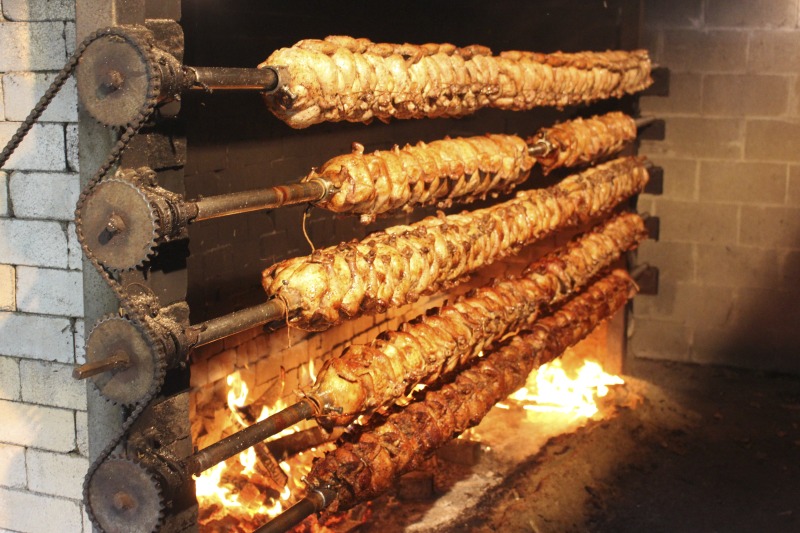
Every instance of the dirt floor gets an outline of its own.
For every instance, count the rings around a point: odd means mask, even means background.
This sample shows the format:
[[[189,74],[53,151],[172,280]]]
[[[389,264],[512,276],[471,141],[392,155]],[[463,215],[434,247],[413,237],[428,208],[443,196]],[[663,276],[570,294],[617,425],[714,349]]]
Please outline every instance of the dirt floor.
[[[499,477],[493,450],[486,451],[480,463],[489,469],[435,460],[434,496],[428,501],[405,502],[394,496],[373,503],[370,520],[359,531],[516,532],[554,533],[567,532],[800,532],[800,378],[747,371],[636,360],[626,368],[632,379],[609,400],[612,416],[542,442],[537,450]],[[439,512],[451,512],[446,525],[419,526]],[[460,486],[469,501],[446,503],[449,491]],[[635,409],[623,406],[643,397]]]

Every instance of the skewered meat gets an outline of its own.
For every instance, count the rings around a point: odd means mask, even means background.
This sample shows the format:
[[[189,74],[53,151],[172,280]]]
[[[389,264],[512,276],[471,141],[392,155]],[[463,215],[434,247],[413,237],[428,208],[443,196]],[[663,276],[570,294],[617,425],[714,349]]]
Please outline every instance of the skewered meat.
[[[402,208],[410,212],[415,205],[435,204],[442,208],[450,206],[454,197],[463,202],[483,198],[490,192],[496,194],[510,191],[513,187],[527,179],[535,160],[528,155],[528,146],[522,138],[511,135],[487,135],[482,137],[449,139],[400,148],[396,146],[390,151],[377,151],[372,154],[363,154],[363,146],[355,144],[352,154],[335,157],[324,164],[318,172],[312,172],[304,181],[320,177],[332,184],[336,192],[318,205],[336,212],[362,213],[362,222],[371,222],[375,215]]]
[[[289,81],[282,89],[265,98],[272,113],[295,129],[326,121],[368,122],[374,119],[456,117],[464,116],[486,106],[509,110],[526,110],[538,106],[564,106],[634,93],[650,85],[650,60],[645,50],[543,54],[515,51],[504,52],[495,57],[487,47],[475,45],[460,49],[450,44],[427,44],[423,45],[378,43],[344,36],[331,36],[323,40],[303,40],[291,47],[276,50],[261,66],[282,66],[288,69]]]
[[[390,415],[380,424],[361,433],[354,442],[345,442],[314,464],[307,480],[310,489],[326,488],[336,491],[336,496],[327,509],[332,512],[343,511],[359,503],[373,498],[392,487],[398,476],[419,467],[429,454],[481,420],[494,404],[524,385],[527,376],[532,369],[556,358],[568,347],[578,342],[601,322],[611,317],[634,294],[635,284],[624,271],[616,271],[590,286],[583,294],[577,295],[551,316],[537,320],[530,334],[515,337],[505,346],[486,356],[472,367],[461,372],[453,382],[435,390],[428,390],[422,399]]]
[[[568,121],[554,127],[545,129],[531,139],[530,143],[545,142],[548,149],[547,155],[533,157],[528,154],[528,146],[522,138],[512,135],[491,135],[441,140],[366,154],[362,145],[354,144],[353,153],[334,157],[302,180],[322,178],[332,186],[333,193],[317,205],[334,212],[362,214],[362,222],[371,222],[377,215],[399,209],[410,211],[417,205],[436,205],[441,208],[449,207],[455,199],[466,202],[509,191],[528,178],[534,162],[538,160],[548,172],[555,168],[591,162],[600,157],[605,157],[621,149],[623,145],[637,137],[634,119],[615,111],[603,116]]]
[[[632,141],[636,138],[637,130],[635,120],[619,111],[586,119],[577,119],[559,124],[550,128],[545,128],[528,141],[532,143],[545,142],[551,149],[546,155],[536,158],[546,174],[557,168],[587,164],[615,153],[622,149],[625,143]]]
[[[518,277],[508,277],[494,282],[459,298],[453,303],[403,325],[396,331],[383,333],[369,345],[350,345],[340,357],[329,359],[320,371],[315,384],[305,395],[317,407],[319,423],[324,426],[347,425],[360,415],[386,409],[409,393],[420,383],[428,385],[478,357],[483,350],[510,334],[529,328],[545,308],[559,303],[584,285],[647,235],[642,219],[636,214],[622,214],[607,221],[590,232],[572,241],[566,246],[534,262]]]
[[[553,231],[581,223],[608,212],[625,199],[642,190],[648,177],[643,158],[621,158],[574,175],[547,189],[519,192],[515,199],[488,208],[446,216],[430,217],[409,226],[398,226],[374,234],[359,242],[355,241],[315,251],[310,255],[280,262],[264,271],[263,286],[269,295],[281,299],[292,315],[289,320],[292,325],[309,330],[320,330],[363,313],[374,313],[416,301],[420,296],[443,290],[457,283],[466,275],[505,256]]]

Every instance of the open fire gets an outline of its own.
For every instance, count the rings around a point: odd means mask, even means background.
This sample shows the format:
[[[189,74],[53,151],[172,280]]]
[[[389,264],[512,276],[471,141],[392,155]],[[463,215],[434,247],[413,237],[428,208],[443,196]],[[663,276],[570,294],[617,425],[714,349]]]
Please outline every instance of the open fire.
[[[264,445],[257,445],[224,462],[218,464],[195,477],[196,494],[200,508],[199,523],[203,532],[227,531],[250,531],[270,518],[276,516],[293,503],[304,491],[303,477],[310,471],[313,459],[325,450],[324,446],[298,453],[280,462],[275,461]],[[259,415],[251,419],[247,418],[248,407],[257,402],[250,396],[250,389],[239,370],[227,376],[227,408],[214,417],[214,422],[223,425],[220,434],[224,436],[233,433],[264,419],[287,406],[281,397],[271,405],[262,407]],[[299,431],[299,424],[270,438],[268,443]],[[197,439],[200,447],[219,438],[208,433]],[[313,361],[303,370],[313,382],[314,376]],[[283,384],[279,396],[283,395]]]
[[[264,445],[251,448],[195,477],[197,498],[200,505],[200,525],[203,532],[230,531],[250,531],[287,508],[307,491],[303,479],[310,472],[313,459],[322,455],[333,445],[326,444],[296,454],[276,463],[280,471],[277,476],[268,463],[274,461]],[[563,362],[560,358],[531,373],[524,387],[509,396],[506,402],[495,404],[499,409],[521,408],[530,416],[544,412],[572,421],[582,418],[590,418],[598,412],[597,400],[607,395],[609,387],[625,383],[620,377],[605,373],[599,363],[590,360],[574,363],[568,351]],[[255,401],[241,372],[237,371],[227,376],[227,409],[220,409],[214,417],[214,422],[222,427],[197,439],[200,445],[239,430],[265,418],[286,407],[285,400],[279,399],[271,405],[262,407],[259,415],[254,418],[247,415]],[[301,430],[301,423],[270,438],[267,443]],[[313,381],[315,375],[313,362],[303,371]],[[461,437],[481,439],[479,428],[477,432],[469,431]]]

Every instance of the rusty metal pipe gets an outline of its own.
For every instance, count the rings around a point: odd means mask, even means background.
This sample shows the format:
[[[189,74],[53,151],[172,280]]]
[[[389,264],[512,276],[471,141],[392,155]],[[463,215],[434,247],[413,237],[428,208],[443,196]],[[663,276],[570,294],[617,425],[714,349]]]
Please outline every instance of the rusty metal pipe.
[[[266,446],[270,453],[279,461],[315,447],[336,440],[344,433],[344,429],[339,427],[335,428],[330,432],[321,427],[318,426],[293,433],[266,443]]]
[[[255,68],[202,67],[188,67],[183,68],[192,84],[190,89],[210,90],[251,90],[272,91],[276,89],[279,83],[279,76],[277,70],[270,68],[259,69]]]
[[[634,120],[637,129],[645,127],[651,124],[657,120],[657,118],[655,117],[640,117]]]
[[[314,405],[308,400],[304,399],[269,417],[207,447],[186,458],[183,463],[188,475],[196,475],[221,462],[255,445],[273,435],[299,422],[312,417],[315,413]]]
[[[325,488],[320,488],[311,491],[301,500],[266,524],[254,531],[254,533],[284,533],[301,522],[309,516],[326,508],[329,504],[336,496],[336,491]]]
[[[192,221],[199,221],[260,210],[277,208],[283,206],[322,200],[328,194],[329,184],[321,179],[313,179],[306,182],[297,183],[264,189],[260,189],[207,197],[192,202],[196,208],[197,214]]]
[[[253,327],[261,325],[284,317],[286,313],[286,308],[283,302],[276,298],[262,304],[241,310],[188,327],[188,337],[192,338],[191,332],[196,333],[195,341],[191,346],[200,346],[229,336]]]

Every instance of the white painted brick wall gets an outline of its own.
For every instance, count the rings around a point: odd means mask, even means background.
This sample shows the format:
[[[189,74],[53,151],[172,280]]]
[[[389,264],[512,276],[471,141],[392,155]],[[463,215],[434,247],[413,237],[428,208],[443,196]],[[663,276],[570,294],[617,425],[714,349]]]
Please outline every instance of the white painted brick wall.
[[[8,176],[6,172],[0,172],[0,217],[4,217],[9,216],[9,207],[8,180]]]
[[[88,459],[76,454],[58,454],[36,450],[29,450],[26,455],[27,463],[28,488],[32,491],[55,496],[60,496],[77,500],[82,498],[81,485],[73,483],[75,479],[80,479],[85,473],[89,465]]]
[[[66,268],[68,264],[67,234],[64,223],[49,221],[9,219],[0,219],[0,263],[9,264],[62,268]]]
[[[0,399],[13,400],[19,400],[21,396],[20,377],[19,363],[17,359],[9,357],[0,356]],[[3,468],[0,468],[1,473]]]
[[[75,16],[75,4],[74,0],[4,0],[2,4],[2,9],[3,15],[6,19],[14,21],[39,21],[62,20],[74,20]]]
[[[80,505],[75,501],[59,498],[45,496],[32,493],[0,488],[0,527],[13,531],[29,533],[79,532],[83,530],[83,519]]]
[[[66,48],[64,33],[65,26],[63,22],[0,22],[0,48],[3,52],[0,56],[0,72],[29,71],[59,71],[65,62]]]
[[[36,448],[50,451],[67,453],[76,450],[75,416],[73,410],[56,408],[24,403],[0,400],[0,418],[3,422],[3,431],[0,435],[0,442]]]
[[[16,310],[15,291],[15,287],[16,283],[15,278],[15,268],[10,265],[0,265],[0,311],[12,311]]]
[[[3,478],[0,482],[0,486],[15,488],[24,488],[27,484],[27,477],[25,457],[25,447],[4,444],[0,444],[0,472],[3,472]]]
[[[86,407],[86,383],[73,380],[70,373],[76,361],[83,361],[83,336],[82,255],[71,220],[79,192],[78,157],[77,101],[74,81],[68,82],[0,174],[0,533],[73,532],[92,531],[81,502],[82,483],[88,463],[88,429]],[[74,0],[0,0],[0,146],[6,144],[75,47]]]
[[[55,78],[56,74],[52,73],[15,72],[3,76],[2,80],[5,117],[6,121],[23,121],[33,108]],[[75,79],[70,77],[40,118],[40,122],[77,122],[77,95]]]
[[[82,272],[20,266],[16,270],[16,306],[18,311],[30,313],[70,316],[83,316]]]
[[[17,171],[10,174],[9,189],[10,203],[15,217],[57,220],[73,220],[75,207],[80,193],[79,175],[75,173],[53,173],[25,172]]]
[[[51,123],[35,124],[6,164],[5,169],[56,171],[62,171],[66,170],[65,151],[65,136],[64,125]],[[20,124],[16,122],[1,122],[0,127],[0,145],[4,146],[16,131]]]
[[[72,363],[74,359],[74,352],[72,323],[69,318],[44,316],[5,312],[0,312],[0,354],[65,363]]]

